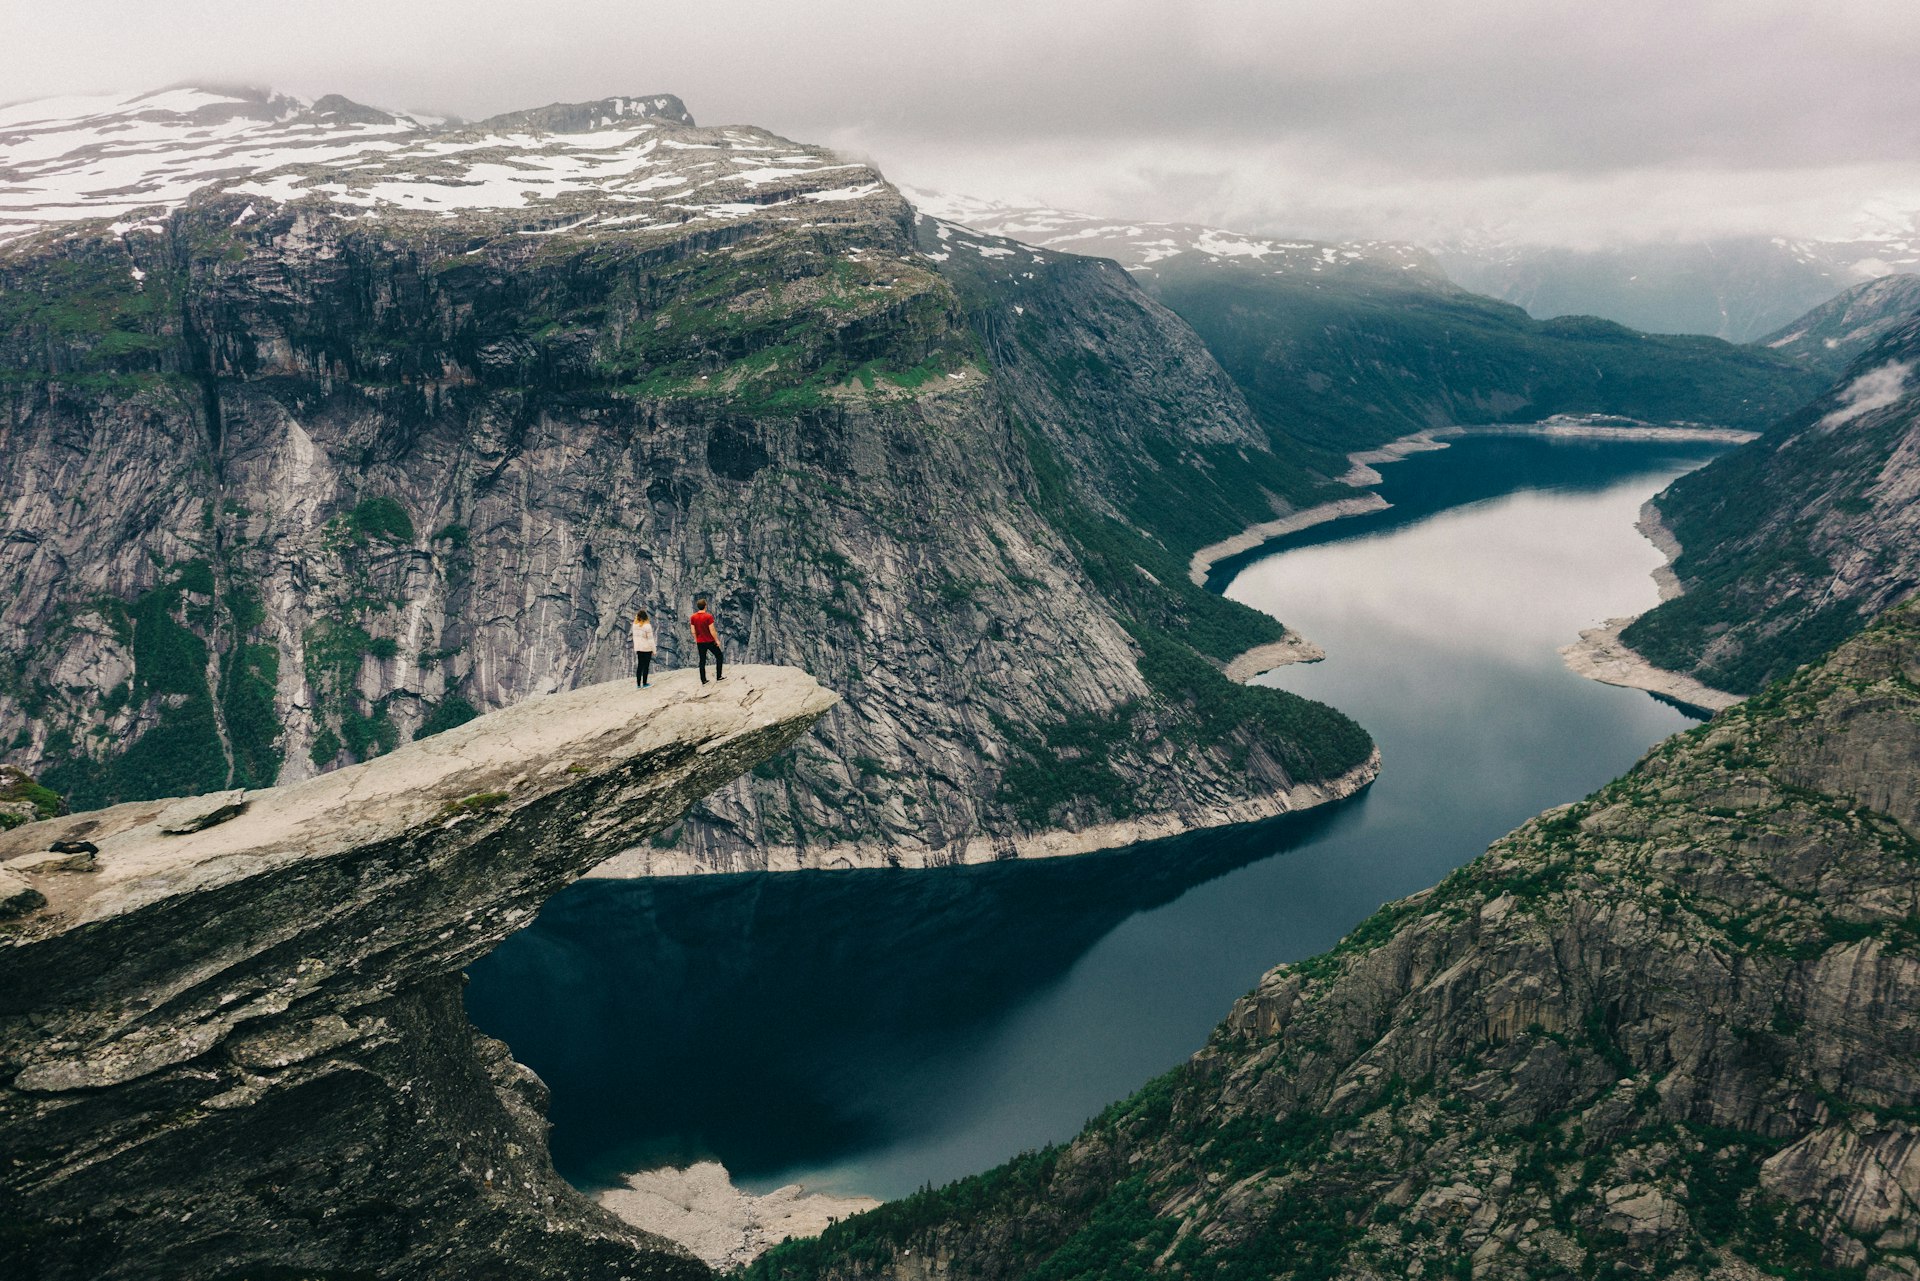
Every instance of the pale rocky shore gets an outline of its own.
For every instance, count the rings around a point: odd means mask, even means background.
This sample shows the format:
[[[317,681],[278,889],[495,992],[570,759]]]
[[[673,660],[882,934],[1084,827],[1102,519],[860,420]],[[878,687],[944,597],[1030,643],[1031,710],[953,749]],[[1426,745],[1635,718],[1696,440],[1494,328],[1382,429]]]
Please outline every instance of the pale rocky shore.
[[[1711,712],[1721,711],[1742,701],[1743,696],[1712,688],[1692,678],[1657,667],[1624,642],[1620,634],[1637,616],[1612,619],[1600,626],[1582,631],[1578,641],[1559,650],[1568,669],[1583,677],[1603,683],[1657,694]]]
[[[1226,665],[1225,672],[1228,678],[1239,683],[1246,683],[1268,671],[1293,664],[1317,662],[1326,658],[1326,652],[1322,647],[1290,629],[1286,636],[1279,641],[1249,649],[1237,656]]]
[[[1606,684],[1647,691],[1712,713],[1742,702],[1744,696],[1716,689],[1691,677],[1656,666],[1623,641],[1621,634],[1639,615],[1610,619],[1601,625],[1581,631],[1579,639],[1559,651],[1568,669],[1581,676]],[[1651,572],[1662,602],[1678,596],[1683,590],[1671,566],[1681,547],[1660,516],[1651,500],[1641,510],[1635,526],[1668,560]]]
[[[1190,561],[1189,576],[1194,584],[1203,586],[1213,565],[1231,556],[1254,549],[1266,542],[1328,521],[1387,508],[1390,504],[1377,494],[1367,493],[1321,504],[1254,525],[1229,538],[1202,548],[1194,553]]]
[[[1149,814],[1074,830],[1054,829],[1013,837],[979,837],[945,848],[904,849],[879,843],[843,843],[802,848],[783,846],[764,850],[764,863],[754,866],[716,866],[712,860],[672,848],[636,847],[608,859],[586,875],[598,878],[637,878],[742,872],[866,868],[927,868],[981,864],[1008,860],[1065,857],[1121,848],[1209,829],[1257,822],[1343,800],[1365,789],[1378,775],[1381,762],[1377,747],[1364,763],[1332,779],[1303,783],[1262,796],[1234,799],[1178,811]]]
[[[1379,484],[1383,480],[1376,466],[1400,461],[1413,454],[1447,448],[1447,442],[1436,438],[1443,430],[1455,435],[1462,434],[1461,429],[1431,429],[1398,438],[1374,449],[1351,452],[1347,456],[1350,470],[1341,477],[1342,482],[1355,487],[1365,487]]]
[[[1432,434],[1439,440],[1471,435],[1529,435],[1574,439],[1653,441],[1661,440],[1739,444],[1755,439],[1759,433],[1748,430],[1698,423],[1658,424],[1604,416],[1556,415],[1536,423],[1471,425],[1442,429]]]
[[[723,1272],[739,1268],[786,1239],[816,1236],[837,1221],[875,1208],[881,1203],[871,1198],[808,1191],[795,1183],[756,1197],[736,1187],[723,1165],[709,1160],[684,1168],[664,1168],[627,1175],[623,1186],[599,1192],[594,1200],[631,1226],[682,1245],[715,1270]]]

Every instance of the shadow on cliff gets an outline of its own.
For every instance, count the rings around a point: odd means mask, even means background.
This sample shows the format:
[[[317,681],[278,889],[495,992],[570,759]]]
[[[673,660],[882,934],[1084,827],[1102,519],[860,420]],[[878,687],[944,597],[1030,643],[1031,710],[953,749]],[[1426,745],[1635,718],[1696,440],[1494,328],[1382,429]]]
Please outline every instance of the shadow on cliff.
[[[745,1180],[804,1163],[826,1165],[925,1126],[927,1094],[957,1086],[943,1068],[989,1040],[1121,922],[1236,868],[1318,840],[1359,817],[1360,798],[1328,809],[1101,854],[926,871],[862,870],[578,882],[549,903],[536,921],[471,969],[469,1016],[538,1072],[552,1090],[552,1150],[559,1170],[580,1187],[605,1186],[631,1170],[715,1157]]]

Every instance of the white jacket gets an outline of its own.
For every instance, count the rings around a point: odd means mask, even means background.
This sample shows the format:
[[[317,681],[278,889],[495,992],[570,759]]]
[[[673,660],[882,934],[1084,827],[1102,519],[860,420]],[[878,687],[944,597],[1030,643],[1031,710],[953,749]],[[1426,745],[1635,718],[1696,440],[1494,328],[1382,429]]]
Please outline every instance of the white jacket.
[[[635,652],[654,652],[656,648],[656,639],[654,626],[649,622],[636,622],[631,625],[633,648]]]

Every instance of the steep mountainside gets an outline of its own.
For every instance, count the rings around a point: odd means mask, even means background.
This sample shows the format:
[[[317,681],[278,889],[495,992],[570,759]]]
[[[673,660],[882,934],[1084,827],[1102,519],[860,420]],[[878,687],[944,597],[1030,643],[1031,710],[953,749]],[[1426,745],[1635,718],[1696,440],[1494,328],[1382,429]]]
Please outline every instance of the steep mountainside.
[[[1195,329],[1284,451],[1337,474],[1341,455],[1414,432],[1443,425],[1536,421],[1560,413],[1605,414],[1657,422],[1691,422],[1757,430],[1817,392],[1822,378],[1788,358],[1711,339],[1647,335],[1586,316],[1539,322],[1518,307],[1467,292],[1448,280],[1433,257],[1411,246],[1380,242],[1329,243],[1277,240],[1182,224],[1122,223],[1058,211],[996,205],[916,192],[922,210],[986,233],[1112,257],[1133,272],[1147,290]]]
[[[1920,583],[1920,345],[1920,317],[1891,331],[1853,364],[1829,392],[1748,444],[1674,483],[1653,502],[1681,550],[1673,566],[1684,593],[1644,615],[1621,634],[1626,642],[1660,667],[1691,674],[1714,688],[1746,693],[1820,655]]]
[[[1836,378],[1846,367],[1903,323],[1920,315],[1920,274],[1892,274],[1854,287],[1762,339],[1760,344],[1795,359]]]
[[[709,1271],[678,1246],[628,1227],[558,1179],[546,1152],[545,1087],[498,1042],[478,1034],[462,1012],[463,973],[587,868],[673,819],[712,788],[780,752],[834,700],[808,677],[793,670],[748,666],[717,690],[677,672],[652,692],[621,683],[528,701],[372,763],[280,788],[120,806],[0,832],[0,949],[0,1274],[25,1281],[487,1277],[507,1281],[707,1277]]]
[[[1235,389],[1185,328],[1113,269],[1046,254],[1019,277],[1083,323],[1038,344],[1073,381],[1070,396],[1008,369],[983,316],[915,242],[911,209],[872,169],[750,128],[697,129],[669,95],[555,106],[461,127],[400,119],[335,99],[314,103],[198,92],[9,134],[16,204],[41,225],[0,251],[0,522],[0,743],[80,804],[303,779],[521,699],[625,672],[630,611],[655,611],[668,666],[692,658],[681,620],[696,594],[712,594],[733,659],[801,664],[845,696],[799,752],[715,797],[633,862],[677,869],[1000,857],[1051,829],[1108,825],[1059,849],[1268,813],[1352,789],[1369,777],[1371,744],[1346,717],[1289,695],[1225,685],[1212,662],[1282,635],[1273,619],[1189,590],[1179,571],[1191,542],[1221,537],[1283,501],[1228,474],[1179,478],[1190,504],[1158,516],[1129,502],[1137,477],[1105,460],[1235,456],[1264,478],[1288,473]],[[135,210],[59,201],[98,168],[148,202]],[[216,177],[195,189],[129,173]]]
[[[1425,1277],[1894,1278],[1914,1276],[1919,1235],[1920,956],[1915,953],[1920,865],[1920,612],[1897,609],[1824,662],[1653,751],[1619,782],[1525,825],[1437,887],[1384,908],[1327,955],[1270,972],[1189,1063],[1109,1110],[1071,1143],[882,1208],[766,1256],[749,1273],[756,1278],[1106,1278],[1154,1274],[1226,1278]]]

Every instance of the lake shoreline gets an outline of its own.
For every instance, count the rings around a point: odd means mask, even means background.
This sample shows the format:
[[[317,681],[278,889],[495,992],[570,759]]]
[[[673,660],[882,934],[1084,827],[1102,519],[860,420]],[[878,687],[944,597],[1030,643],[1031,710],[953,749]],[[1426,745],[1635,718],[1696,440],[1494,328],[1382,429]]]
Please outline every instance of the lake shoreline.
[[[1205,587],[1211,567],[1222,560],[1255,549],[1269,541],[1340,518],[1383,510],[1391,505],[1378,495],[1369,493],[1332,501],[1290,513],[1249,527],[1237,534],[1196,551],[1190,559],[1189,578],[1195,585]]]
[[[1091,1115],[1193,1053],[1231,1000],[1275,961],[1320,954],[1381,904],[1434,885],[1517,822],[1596,787],[1689,720],[1666,700],[1602,694],[1566,673],[1553,652],[1582,627],[1645,602],[1651,557],[1630,527],[1647,496],[1715,451],[1644,443],[1596,446],[1512,438],[1457,441],[1387,473],[1382,495],[1401,510],[1283,540],[1237,576],[1231,597],[1299,624],[1243,656],[1237,676],[1323,644],[1331,659],[1277,666],[1259,681],[1348,710],[1396,763],[1349,805],[1229,807],[1249,783],[1150,809],[1181,810],[1168,823],[1029,837],[1024,850],[975,846],[971,871],[960,852],[896,849],[781,851],[773,868],[875,868],[865,876],[775,876],[696,847],[650,851],[658,876],[583,888],[477,975],[468,997],[478,1025],[512,1045],[552,1084],[561,1169],[593,1193],[629,1186],[636,1166],[710,1159],[754,1175],[740,1193],[908,1195],[1072,1134]],[[668,1170],[656,1209],[677,1220],[705,1205]],[[954,867],[951,875],[885,876],[881,868]],[[1130,837],[1194,834],[1104,851]],[[1222,828],[1221,820],[1279,813],[1281,818]],[[1446,605],[1470,582],[1476,594],[1456,610]],[[1216,587],[1240,565],[1227,560],[1213,574]]]
[[[718,1272],[741,1268],[785,1239],[816,1236],[840,1220],[878,1207],[882,1202],[872,1197],[838,1195],[791,1184],[760,1196],[747,1193],[734,1184],[728,1171],[719,1162],[701,1161],[687,1167],[666,1167],[627,1174],[621,1185],[598,1192],[592,1199],[625,1223],[680,1244]]]
[[[1716,689],[1684,674],[1658,667],[1626,643],[1620,634],[1641,615],[1609,619],[1601,625],[1581,631],[1577,641],[1561,648],[1559,652],[1568,670],[1587,679],[1619,687],[1637,689],[1668,698],[1711,714],[1742,702],[1746,696]],[[1663,520],[1651,499],[1641,509],[1635,527],[1667,560],[1651,572],[1662,602],[1677,598],[1683,590],[1672,567],[1681,546]]]
[[[1339,802],[1364,791],[1380,773],[1381,757],[1376,745],[1365,762],[1333,778],[1294,784],[1291,788],[1211,805],[1144,815],[1073,830],[1059,828],[1008,837],[976,836],[957,846],[910,850],[879,843],[846,843],[817,847],[774,846],[765,850],[765,861],[758,866],[714,867],[695,856],[671,849],[641,848],[619,854],[585,874],[590,879],[634,879],[757,872],[785,872],[890,868],[916,870],[1079,856],[1259,822]]]
[[[821,847],[770,846],[757,866],[714,866],[696,855],[651,847],[626,851],[586,874],[593,879],[635,879],[740,873],[894,868],[915,870],[1082,855],[1258,822],[1340,801],[1360,792],[1378,776],[1381,760],[1377,746],[1368,761],[1333,779],[1295,785],[1280,792],[1191,809],[1163,812],[1072,830],[1059,828],[1013,836],[974,836],[959,846],[906,850],[879,843],[857,842]],[[1348,455],[1350,477],[1364,473],[1374,485],[1382,479],[1374,468],[1474,437],[1527,436],[1560,439],[1734,443],[1752,439],[1756,433],[1701,425],[1662,426],[1626,421],[1564,417],[1528,424],[1461,425],[1427,429]],[[1580,640],[1559,650],[1569,671],[1601,683],[1644,690],[1709,713],[1741,701],[1740,697],[1656,667],[1617,639],[1619,631],[1634,620],[1622,617],[1581,633]],[[1392,505],[1378,494],[1367,493],[1298,511],[1254,526],[1193,554],[1189,576],[1203,586],[1213,565],[1279,538],[1346,517],[1388,510]],[[1228,678],[1243,684],[1280,667],[1326,659],[1325,648],[1290,628],[1282,639],[1245,650],[1222,667]],[[1636,527],[1672,560],[1679,548],[1648,501]],[[1665,600],[1680,590],[1669,564],[1652,572]]]
[[[1741,444],[1756,438],[1757,432],[1700,424],[1660,425],[1633,420],[1558,414],[1535,423],[1454,425],[1424,429],[1370,448],[1347,453],[1349,469],[1338,482],[1363,491],[1383,481],[1376,467],[1397,462],[1415,454],[1448,448],[1452,441],[1475,437],[1532,436],[1554,439],[1636,442],[1662,441]],[[1189,578],[1196,586],[1205,586],[1212,569],[1220,562],[1259,548],[1263,544],[1334,520],[1386,510],[1392,505],[1378,494],[1364,493],[1353,497],[1332,500],[1247,527],[1237,534],[1197,550],[1190,559]]]

